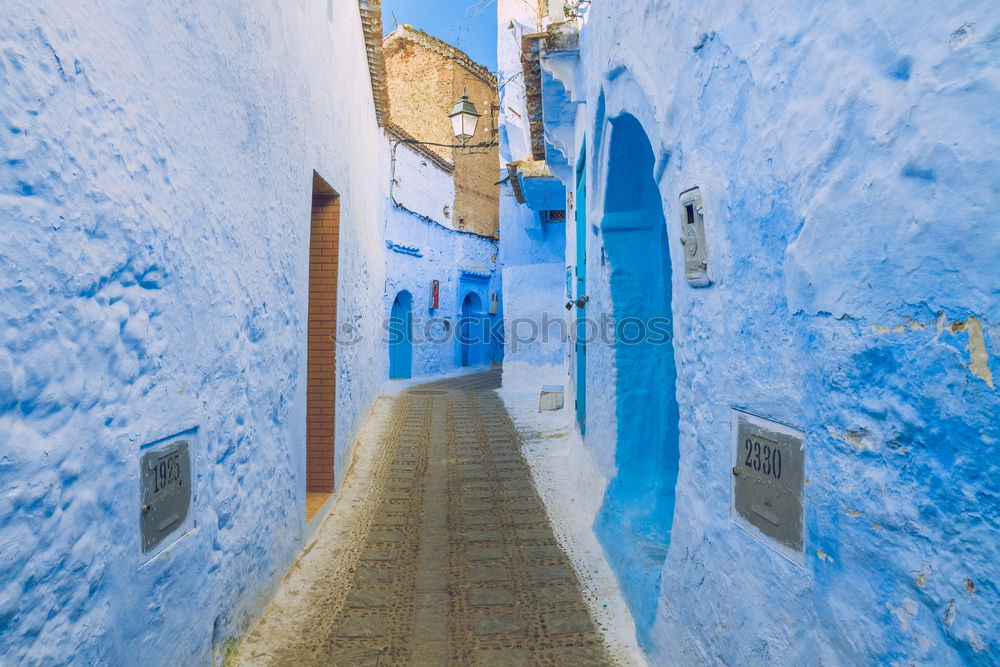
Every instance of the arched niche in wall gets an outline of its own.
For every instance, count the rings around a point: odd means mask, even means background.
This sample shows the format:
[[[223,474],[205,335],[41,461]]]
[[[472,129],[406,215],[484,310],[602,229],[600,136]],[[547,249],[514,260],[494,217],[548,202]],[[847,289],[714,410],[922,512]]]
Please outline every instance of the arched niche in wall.
[[[594,528],[609,556],[637,625],[640,641],[648,648],[659,597],[661,572],[670,542],[679,464],[679,418],[676,394],[676,370],[672,330],[672,275],[663,206],[655,175],[655,155],[646,133],[636,117],[625,112],[610,119],[605,149],[606,161],[604,200],[600,228],[610,269],[610,288],[615,326],[614,358],[617,375],[614,392],[617,431],[615,454],[617,474],[608,487]]]
[[[407,379],[412,377],[413,339],[412,326],[413,322],[412,305],[413,300],[410,291],[402,290],[395,297],[390,314],[389,331],[390,379]]]
[[[475,366],[484,363],[483,355],[485,330],[485,309],[481,298],[477,292],[469,291],[462,297],[459,327],[460,365],[464,367]]]

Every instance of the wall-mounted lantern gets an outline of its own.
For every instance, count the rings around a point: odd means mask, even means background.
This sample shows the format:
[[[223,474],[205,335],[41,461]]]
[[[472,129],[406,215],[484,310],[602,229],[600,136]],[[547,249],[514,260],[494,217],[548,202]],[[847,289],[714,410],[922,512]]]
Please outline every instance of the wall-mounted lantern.
[[[452,112],[449,116],[451,120],[454,136],[464,144],[470,140],[475,134],[478,122],[481,114],[477,112],[475,105],[466,94],[463,94],[459,101],[454,106]]]
[[[475,136],[479,120],[483,116],[477,110],[474,103],[470,99],[464,90],[463,94],[448,116],[451,122],[454,136],[461,143],[455,144],[445,144],[420,140],[413,138],[398,138],[393,143],[394,147],[400,144],[421,145],[460,149],[465,149],[466,154],[482,153],[487,151],[474,151],[470,149],[488,149],[498,146],[495,129],[490,140],[470,144],[469,140]],[[500,108],[493,106],[494,110]]]

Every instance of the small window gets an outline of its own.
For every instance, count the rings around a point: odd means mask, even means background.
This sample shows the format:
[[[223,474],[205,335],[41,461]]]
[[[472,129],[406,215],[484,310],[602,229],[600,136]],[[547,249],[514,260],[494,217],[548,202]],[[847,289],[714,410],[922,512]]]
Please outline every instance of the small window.
[[[695,225],[695,214],[693,202],[685,205],[686,218],[687,224]]]
[[[547,223],[565,223],[566,219],[566,210],[546,210],[539,213],[542,222]]]

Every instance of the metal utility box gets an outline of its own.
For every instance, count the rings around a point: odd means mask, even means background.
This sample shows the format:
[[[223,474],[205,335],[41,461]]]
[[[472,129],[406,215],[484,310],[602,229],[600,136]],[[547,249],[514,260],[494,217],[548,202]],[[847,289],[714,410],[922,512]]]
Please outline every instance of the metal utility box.
[[[700,191],[698,187],[685,191],[680,196],[681,230],[680,241],[684,246],[684,260],[685,276],[689,285],[697,287],[707,286],[711,283],[708,273],[708,257],[703,205]]]
[[[190,443],[188,437],[177,437],[152,447],[142,455],[140,465],[141,500],[140,515],[140,525],[142,548],[144,554],[151,552],[169,536],[184,525],[190,508],[192,489]]]
[[[540,393],[539,412],[548,411],[557,411],[562,409],[564,405],[564,385],[543,385]]]
[[[804,510],[805,437],[803,433],[791,427],[735,409],[732,414],[735,457],[733,471],[733,486],[731,516],[735,522],[795,562],[801,564],[804,544]]]

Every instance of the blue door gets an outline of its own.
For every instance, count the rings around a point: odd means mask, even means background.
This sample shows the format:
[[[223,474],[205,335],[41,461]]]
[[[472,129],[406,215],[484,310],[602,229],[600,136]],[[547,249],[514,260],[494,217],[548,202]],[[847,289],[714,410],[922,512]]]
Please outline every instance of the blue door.
[[[461,309],[460,330],[460,343],[461,347],[460,358],[461,366],[465,367],[478,365],[483,363],[482,354],[483,343],[481,305],[481,301],[475,292],[469,292],[463,300]]]
[[[412,375],[412,298],[409,292],[403,291],[396,296],[391,311],[389,331],[390,379],[409,379]]]
[[[576,197],[576,293],[577,299],[576,340],[576,417],[582,434],[586,432],[586,339],[587,335],[586,270],[586,172],[585,157],[582,157],[577,172]]]

